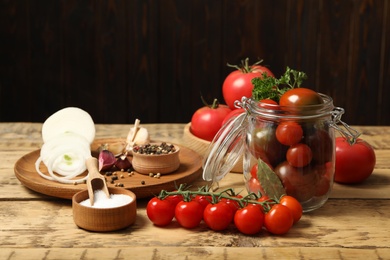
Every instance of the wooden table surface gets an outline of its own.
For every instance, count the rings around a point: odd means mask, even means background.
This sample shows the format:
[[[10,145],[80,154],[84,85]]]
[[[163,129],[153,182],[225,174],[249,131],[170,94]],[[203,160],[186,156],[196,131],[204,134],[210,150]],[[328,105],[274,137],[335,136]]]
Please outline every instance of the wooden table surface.
[[[234,227],[222,232],[211,231],[202,223],[197,229],[189,230],[179,227],[177,223],[173,223],[168,227],[162,228],[154,227],[145,214],[146,199],[138,200],[138,215],[134,225],[124,230],[107,233],[88,232],[77,227],[73,222],[71,201],[51,197],[34,192],[23,186],[15,176],[14,171],[15,162],[24,155],[41,147],[41,123],[0,123],[0,259],[187,259],[196,259],[203,257],[210,259],[369,259],[390,259],[390,127],[354,127],[364,133],[362,135],[376,150],[377,164],[373,175],[362,184],[351,186],[335,184],[331,197],[323,207],[313,212],[305,214],[300,221],[285,236],[273,236],[264,231],[255,236],[245,236],[236,231]],[[185,145],[182,140],[184,124],[150,124],[145,126],[150,131],[152,138]],[[96,138],[117,137],[125,137],[131,125],[97,125]],[[239,190],[244,190],[242,174],[230,173],[219,183],[223,187],[233,187]],[[204,181],[200,179],[191,185],[195,187],[203,185]]]

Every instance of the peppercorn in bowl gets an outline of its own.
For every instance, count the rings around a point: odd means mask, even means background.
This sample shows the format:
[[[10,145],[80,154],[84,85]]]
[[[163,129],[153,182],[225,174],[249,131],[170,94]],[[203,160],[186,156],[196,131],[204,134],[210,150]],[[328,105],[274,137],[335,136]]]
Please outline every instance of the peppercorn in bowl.
[[[180,148],[176,145],[162,142],[160,143],[150,143],[145,145],[139,146],[134,146],[132,149],[132,165],[135,171],[142,174],[167,174],[171,173],[175,171],[179,168],[180,164],[179,154]]]

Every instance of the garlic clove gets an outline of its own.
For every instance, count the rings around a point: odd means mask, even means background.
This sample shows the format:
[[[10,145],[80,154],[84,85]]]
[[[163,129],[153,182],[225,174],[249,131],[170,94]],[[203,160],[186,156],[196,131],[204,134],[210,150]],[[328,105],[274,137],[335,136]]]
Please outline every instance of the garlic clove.
[[[128,156],[123,155],[118,158],[117,159],[115,163],[115,165],[118,169],[122,170],[126,170],[132,167],[131,163],[130,162],[127,157]]]
[[[107,150],[101,150],[99,154],[98,161],[98,171],[107,170],[113,167],[113,166],[116,162],[117,161],[114,154],[111,152]]]

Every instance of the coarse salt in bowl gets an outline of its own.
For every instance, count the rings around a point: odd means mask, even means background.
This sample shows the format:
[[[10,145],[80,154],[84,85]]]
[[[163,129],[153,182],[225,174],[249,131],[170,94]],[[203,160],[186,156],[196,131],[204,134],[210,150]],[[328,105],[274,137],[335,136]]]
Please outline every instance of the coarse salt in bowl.
[[[134,193],[123,188],[119,188],[109,187],[110,198],[107,198],[102,190],[95,191],[95,196],[94,205],[91,206],[87,189],[75,194],[72,199],[73,217],[75,224],[79,227],[91,231],[98,231],[102,232],[111,231],[122,229],[131,225],[135,222],[136,216],[136,197]]]

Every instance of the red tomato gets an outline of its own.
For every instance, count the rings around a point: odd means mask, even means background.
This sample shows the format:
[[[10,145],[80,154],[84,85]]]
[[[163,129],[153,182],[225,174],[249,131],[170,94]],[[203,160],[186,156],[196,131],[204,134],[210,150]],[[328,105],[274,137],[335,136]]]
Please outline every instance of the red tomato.
[[[298,168],[290,165],[286,160],[275,168],[275,173],[277,174],[281,181],[286,191],[287,195],[295,197],[298,201],[303,202],[308,200],[314,196],[317,183],[319,178],[310,165],[302,168]]]
[[[227,204],[231,209],[233,213],[234,214],[240,207],[239,203],[237,201],[230,199],[222,198],[221,201]],[[233,197],[239,198],[243,198],[242,197],[241,195],[237,195]]]
[[[284,145],[292,145],[296,144],[301,141],[301,140],[303,136],[303,130],[301,126],[298,123],[289,121],[284,121],[286,122],[282,122],[277,126],[276,131],[276,137],[279,142]]]
[[[348,184],[361,182],[367,179],[372,173],[374,169],[376,161],[376,157],[375,153],[373,149],[368,143],[361,139],[358,139],[355,144],[351,145],[349,143],[344,137],[336,137],[336,149],[335,172],[335,181],[340,183],[344,183]]]
[[[323,100],[319,94],[313,90],[305,88],[294,88],[287,91],[280,97],[279,104],[281,106],[285,106],[296,107],[314,105],[322,104]]]
[[[153,197],[148,203],[146,209],[147,215],[148,217],[155,225],[160,226],[165,226],[169,224],[172,220],[175,214],[175,206],[169,201],[164,199],[164,200],[159,199],[158,197]]]
[[[274,204],[271,209],[265,214],[264,223],[265,228],[272,234],[281,235],[286,233],[290,230],[292,226],[294,221],[293,216],[290,209],[285,206],[281,204]]]
[[[277,110],[279,109],[279,106],[277,102],[271,99],[263,99],[259,101],[259,106],[266,109]]]
[[[252,91],[254,87],[252,83],[252,78],[262,77],[263,73],[265,73],[269,76],[274,77],[273,73],[267,68],[263,66],[259,65],[254,65],[250,66],[247,64],[249,60],[246,60],[246,64],[243,65],[243,67],[232,72],[227,76],[223,84],[222,91],[224,99],[227,105],[232,109],[236,109],[233,103],[237,100],[241,101],[241,98],[244,96],[248,98],[252,97]]]
[[[225,118],[231,111],[231,110],[228,106],[219,104],[215,99],[212,106],[205,106],[197,110],[193,115],[191,121],[191,125],[190,129],[191,133],[200,138],[208,141],[212,141],[214,137],[221,127],[223,122]]]
[[[221,231],[226,229],[233,220],[233,218],[234,214],[229,205],[222,201],[219,202],[215,204],[208,204],[205,209],[203,213],[203,218],[207,226],[211,229],[215,231]]]
[[[249,149],[255,158],[260,158],[270,166],[274,167],[281,162],[285,160],[286,151],[289,147],[282,144],[277,140],[275,132],[275,126],[272,124],[265,123],[261,124],[252,131],[251,140],[249,143]]]
[[[293,197],[286,195],[280,199],[280,204],[285,206],[290,209],[291,212],[293,216],[294,223],[298,222],[300,219],[303,213],[303,209],[301,204]]]
[[[313,133],[310,134],[304,138],[304,142],[311,148],[313,155],[313,160],[315,163],[322,164],[332,160],[332,158],[334,150],[334,143],[330,135],[327,131],[319,129],[315,129]]]
[[[181,195],[172,195],[168,196],[164,199],[167,200],[170,202],[176,207],[176,206],[179,202],[183,200],[183,196]]]
[[[222,123],[223,126],[226,122],[227,122],[232,118],[236,117],[242,113],[245,113],[245,110],[243,108],[239,108],[239,109],[232,110],[225,118]]]
[[[312,153],[311,149],[308,145],[301,143],[297,143],[299,144],[292,145],[287,151],[286,157],[288,162],[293,166],[296,167],[303,167],[307,165],[311,162],[312,158]]]
[[[199,202],[202,205],[203,209],[207,207],[206,206],[210,204],[212,200],[211,196],[201,195],[196,195],[194,199],[194,200]]]
[[[175,217],[178,222],[182,227],[190,229],[193,228],[197,227],[200,223],[203,217],[203,208],[201,204],[197,201],[193,200],[188,202],[186,201],[182,201],[178,203],[175,209]]]
[[[234,216],[234,223],[238,230],[242,233],[248,235],[252,235],[257,233],[261,231],[263,226],[264,220],[264,214],[262,210],[261,210],[259,206],[253,204],[249,204],[246,206],[238,210],[237,211]]]

